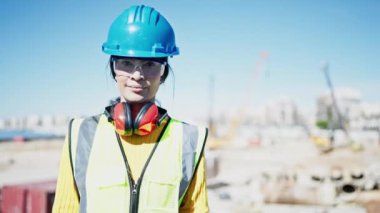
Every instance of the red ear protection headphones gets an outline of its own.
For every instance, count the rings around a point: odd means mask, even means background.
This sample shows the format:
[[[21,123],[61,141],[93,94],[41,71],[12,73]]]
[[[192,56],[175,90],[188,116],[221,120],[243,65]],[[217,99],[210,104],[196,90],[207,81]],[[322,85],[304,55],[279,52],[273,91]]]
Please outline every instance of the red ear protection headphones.
[[[137,104],[132,106],[125,102],[118,102],[114,104],[106,107],[104,112],[107,117],[109,122],[112,122],[116,130],[120,135],[127,136],[134,134],[140,135],[144,136],[149,134],[158,126],[168,117],[166,110],[158,107],[153,103],[149,102],[142,104]]]

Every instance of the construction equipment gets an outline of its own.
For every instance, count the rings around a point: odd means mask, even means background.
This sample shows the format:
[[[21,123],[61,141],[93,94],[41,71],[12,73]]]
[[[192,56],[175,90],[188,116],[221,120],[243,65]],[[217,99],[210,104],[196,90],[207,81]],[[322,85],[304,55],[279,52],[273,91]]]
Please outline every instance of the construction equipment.
[[[335,91],[329,74],[329,63],[327,62],[323,62],[321,67],[321,71],[322,71],[326,80],[327,85],[330,91],[331,101],[333,109],[335,112],[337,116],[338,122],[338,129],[344,130],[343,131],[345,136],[349,143],[348,143],[351,147],[353,150],[358,151],[356,150],[361,150],[361,148],[360,144],[356,143],[353,142],[347,129],[347,123],[342,115],[340,110],[338,106],[337,100],[335,95]],[[334,132],[335,128],[330,124],[328,124],[328,129],[329,127],[331,132],[329,137],[315,136],[316,135],[311,136],[311,139],[316,146],[323,152],[328,152],[333,150],[334,146]]]
[[[333,106],[335,111],[336,111],[338,117],[339,127],[340,128],[347,133],[347,131],[345,126],[343,123],[343,118],[340,111],[338,106],[337,103],[335,94],[333,85],[328,72],[329,66],[328,62],[324,62],[322,65],[322,72],[323,72],[327,82],[328,87],[329,87],[332,103]]]

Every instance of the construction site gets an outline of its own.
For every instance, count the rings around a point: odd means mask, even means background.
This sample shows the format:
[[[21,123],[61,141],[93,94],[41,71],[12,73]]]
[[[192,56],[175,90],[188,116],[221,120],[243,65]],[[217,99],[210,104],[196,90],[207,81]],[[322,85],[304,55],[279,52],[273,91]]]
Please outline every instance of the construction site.
[[[78,209],[82,212],[176,212],[185,209],[216,213],[380,213],[380,98],[379,92],[380,1],[373,0],[361,1],[278,1],[136,1],[2,1],[0,62],[1,66],[0,92],[0,213],[51,213],[53,209]],[[65,143],[67,135],[74,136],[70,143]]]
[[[207,171],[207,182],[210,212],[351,212],[355,213],[364,212],[374,213],[380,211],[380,135],[379,131],[380,108],[376,105],[361,104],[356,92],[335,90],[329,75],[328,64],[324,63],[321,69],[327,83],[328,90],[316,100],[318,110],[311,120],[301,116],[291,100],[283,98],[269,102],[258,113],[252,113],[248,107],[240,109],[239,112],[230,117],[220,117],[212,116],[208,118],[209,135],[205,151]],[[50,212],[53,204],[56,180],[64,137],[69,119],[61,116],[52,118],[34,116],[28,119],[1,121],[2,129],[34,130],[32,134],[21,131],[4,131],[0,145],[0,162],[1,212]],[[252,76],[256,81],[265,68],[268,53],[262,52]],[[214,80],[210,79],[210,115],[212,115],[213,107],[212,99]],[[250,92],[254,82],[246,88]],[[241,106],[250,106],[242,102]],[[41,132],[46,134],[35,134]]]
[[[360,99],[357,91],[340,89],[335,89],[329,74],[329,64],[325,61],[320,68],[325,79],[328,90],[318,98],[316,116],[312,119],[307,119],[299,114],[291,99],[281,98],[270,102],[257,113],[250,114],[244,107],[226,122],[210,118],[211,136],[206,154],[208,158],[208,182],[210,206],[218,212],[380,212],[380,153],[379,108],[377,104],[370,108],[360,107]],[[253,74],[255,81],[265,68],[267,53],[262,53]],[[245,102],[240,106],[248,106]]]

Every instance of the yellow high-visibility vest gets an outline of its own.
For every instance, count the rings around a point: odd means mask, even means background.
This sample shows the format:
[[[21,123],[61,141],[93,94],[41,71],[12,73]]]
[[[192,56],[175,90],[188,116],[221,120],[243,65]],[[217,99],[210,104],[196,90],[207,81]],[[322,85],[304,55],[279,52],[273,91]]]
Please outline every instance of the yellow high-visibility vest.
[[[78,189],[80,200],[80,212],[133,212],[177,212],[183,198],[195,172],[204,149],[207,136],[207,128],[202,128],[172,119],[166,123],[156,144],[144,167],[140,179],[133,181],[127,159],[123,150],[120,138],[113,126],[104,115],[100,116],[71,120],[69,131],[69,146],[70,156],[75,182]]]

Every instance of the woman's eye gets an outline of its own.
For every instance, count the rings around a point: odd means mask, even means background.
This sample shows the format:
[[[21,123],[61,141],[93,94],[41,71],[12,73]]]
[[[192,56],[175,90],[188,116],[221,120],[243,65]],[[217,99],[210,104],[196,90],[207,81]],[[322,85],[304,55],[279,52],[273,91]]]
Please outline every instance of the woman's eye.
[[[127,61],[122,61],[121,64],[122,62],[122,66],[127,66],[125,67],[133,66],[133,64],[131,62]]]
[[[143,65],[146,67],[152,67],[156,65],[152,62],[148,62]]]

